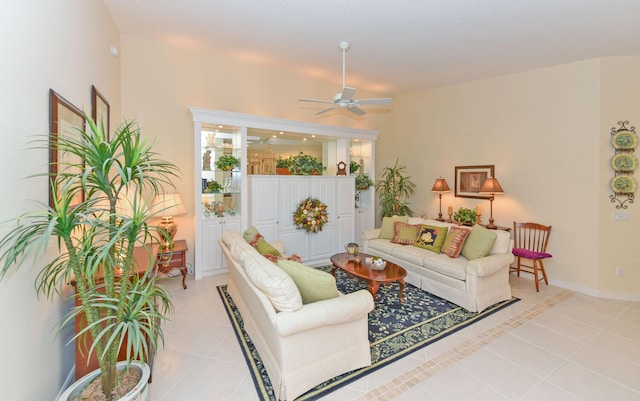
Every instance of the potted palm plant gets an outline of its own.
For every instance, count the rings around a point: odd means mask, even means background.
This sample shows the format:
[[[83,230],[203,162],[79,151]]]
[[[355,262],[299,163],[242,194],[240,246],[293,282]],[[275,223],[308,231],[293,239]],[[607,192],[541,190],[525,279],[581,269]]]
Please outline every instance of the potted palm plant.
[[[95,352],[100,366],[99,373],[86,376],[99,376],[104,400],[110,401],[119,398],[114,391],[125,371],[139,369],[134,361],[144,359],[163,337],[160,324],[173,309],[168,293],[156,283],[151,257],[147,266],[137,266],[134,256],[134,247],[156,242],[162,235],[170,241],[167,233],[149,224],[151,203],[146,201],[170,185],[178,170],[176,166],[158,158],[134,124],[126,122],[116,129],[109,142],[103,126],[98,126],[85,114],[88,127],[58,138],[52,151],[73,156],[63,158],[56,164],[57,172],[49,177],[53,195],[51,205],[39,202],[34,210],[6,223],[5,228],[6,235],[0,240],[0,278],[4,278],[9,268],[22,266],[25,261],[47,253],[47,247],[55,246],[58,253],[41,267],[36,280],[36,290],[51,299],[73,280],[76,288],[77,305],[59,322],[60,330],[83,315],[87,326],[74,335],[87,357]],[[117,358],[121,345],[125,347],[126,361],[118,363]],[[146,376],[140,387],[146,398]]]
[[[398,166],[398,158],[393,167],[384,167],[379,179],[375,184],[376,193],[378,194],[380,205],[380,216],[384,217],[396,215],[403,215],[412,216],[413,212],[410,207],[406,199],[415,193],[415,185],[409,176],[405,176],[405,166]]]

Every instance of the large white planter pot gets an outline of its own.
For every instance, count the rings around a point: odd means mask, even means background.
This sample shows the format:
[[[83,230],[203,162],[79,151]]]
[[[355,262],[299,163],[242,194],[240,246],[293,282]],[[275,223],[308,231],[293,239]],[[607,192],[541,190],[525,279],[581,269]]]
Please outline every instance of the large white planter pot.
[[[130,366],[139,368],[143,371],[140,380],[132,390],[117,401],[146,401],[148,398],[148,382],[150,375],[150,367],[145,363],[135,361],[131,362]],[[100,369],[97,369],[80,378],[64,391],[58,399],[58,401],[68,401],[73,399],[79,395],[92,381],[95,378],[100,374]],[[117,370],[120,371],[126,367],[126,362],[117,362]]]

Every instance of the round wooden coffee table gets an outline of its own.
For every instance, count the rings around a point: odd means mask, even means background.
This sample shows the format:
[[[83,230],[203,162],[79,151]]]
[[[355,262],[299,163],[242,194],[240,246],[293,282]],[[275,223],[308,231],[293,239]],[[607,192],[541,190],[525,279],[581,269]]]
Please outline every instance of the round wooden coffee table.
[[[369,291],[372,295],[375,303],[376,295],[380,285],[395,282],[399,282],[400,285],[399,296],[400,303],[404,303],[403,292],[405,285],[404,279],[407,273],[405,269],[398,265],[388,261],[383,270],[375,270],[365,262],[365,258],[372,257],[372,255],[361,253],[358,254],[360,261],[349,260],[349,256],[346,252],[333,255],[330,259],[332,263],[331,273],[335,276],[335,269],[339,268],[357,277],[366,281]]]

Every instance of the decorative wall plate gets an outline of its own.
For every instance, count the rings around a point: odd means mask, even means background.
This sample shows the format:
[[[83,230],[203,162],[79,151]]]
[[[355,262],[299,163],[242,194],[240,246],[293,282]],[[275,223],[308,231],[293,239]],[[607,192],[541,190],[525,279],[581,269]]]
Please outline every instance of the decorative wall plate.
[[[638,166],[638,160],[633,154],[629,153],[622,153],[614,156],[611,161],[611,164],[614,170],[618,172],[629,171],[635,171]]]
[[[620,150],[631,150],[636,148],[638,144],[638,137],[634,132],[626,130],[619,130],[616,134],[612,136],[612,143],[615,149]]]
[[[622,194],[634,193],[637,189],[637,182],[632,176],[624,175],[614,177],[611,181],[611,187],[614,192]]]

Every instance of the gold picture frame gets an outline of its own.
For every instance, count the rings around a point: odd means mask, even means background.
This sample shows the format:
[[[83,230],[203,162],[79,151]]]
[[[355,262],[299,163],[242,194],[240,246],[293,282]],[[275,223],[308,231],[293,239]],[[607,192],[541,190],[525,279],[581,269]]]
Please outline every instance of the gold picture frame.
[[[479,190],[486,178],[495,176],[495,169],[494,165],[480,165],[476,166],[455,166],[455,197],[488,199],[489,195],[484,195],[479,193]]]
[[[69,136],[76,136],[77,131],[85,128],[85,119],[82,111],[52,89],[50,89],[50,111],[49,158],[49,205],[53,207],[55,199],[59,197],[59,193],[54,193],[54,189],[52,183],[58,181],[58,175],[64,172],[73,174],[74,172],[70,170],[71,166],[82,163],[82,158],[77,155],[59,148],[59,138]],[[75,196],[72,202],[72,206],[81,203],[84,199],[84,193],[81,189]]]

